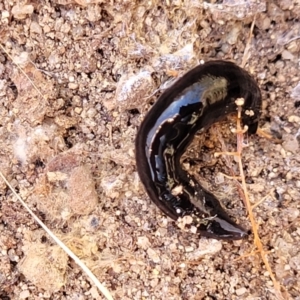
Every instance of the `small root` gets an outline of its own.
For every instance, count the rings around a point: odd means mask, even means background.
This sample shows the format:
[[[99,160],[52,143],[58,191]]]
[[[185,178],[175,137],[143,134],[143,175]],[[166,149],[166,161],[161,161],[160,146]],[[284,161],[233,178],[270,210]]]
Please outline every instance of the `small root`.
[[[240,184],[242,188],[243,192],[244,203],[246,207],[248,214],[249,219],[251,223],[252,230],[254,237],[254,249],[248,254],[242,255],[241,258],[254,255],[254,254],[259,253],[261,258],[270,277],[273,283],[274,288],[277,295],[279,299],[285,299],[280,289],[284,289],[277,280],[272,270],[267,257],[272,251],[265,251],[262,243],[258,233],[259,224],[256,221],[253,213],[253,209],[263,202],[267,197],[268,195],[253,205],[250,203],[248,191],[245,179],[244,170],[242,162],[242,153],[244,140],[243,137],[246,129],[241,127],[241,116],[243,101],[239,101],[242,99],[238,99],[237,103],[238,107],[238,115],[235,132],[237,136],[237,151],[233,152],[219,152],[215,153],[215,156],[224,155],[228,155],[237,157],[237,161],[239,168],[240,176],[237,177],[241,182]],[[225,176],[229,178],[234,177],[236,180],[236,176]]]

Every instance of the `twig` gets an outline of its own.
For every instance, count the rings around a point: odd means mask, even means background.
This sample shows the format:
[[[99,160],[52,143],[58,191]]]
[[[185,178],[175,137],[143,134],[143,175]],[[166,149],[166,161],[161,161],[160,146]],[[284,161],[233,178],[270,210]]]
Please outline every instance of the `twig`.
[[[248,61],[248,56],[250,47],[251,39],[252,39],[252,35],[256,19],[256,15],[255,13],[254,18],[251,25],[249,37],[245,48],[243,57],[241,65],[241,67],[244,67],[246,63],[247,59]]]
[[[254,244],[261,257],[275,288],[277,295],[279,299],[284,299],[281,290],[281,285],[277,280],[272,270],[268,260],[267,255],[271,251],[265,251],[262,243],[258,233],[258,225],[253,214],[253,208],[260,204],[265,198],[260,201],[252,206],[250,202],[249,196],[244,173],[242,161],[243,140],[243,136],[247,128],[242,128],[241,123],[241,117],[242,107],[244,103],[244,99],[240,98],[242,99],[237,99],[236,103],[238,107],[238,115],[235,133],[236,133],[237,137],[237,152],[223,152],[217,153],[217,155],[223,154],[236,156],[239,167],[240,176],[241,184],[243,191],[244,202],[246,207],[251,224],[252,230],[254,237]],[[253,250],[250,254],[253,254]]]
[[[48,234],[75,262],[91,280],[98,288],[105,298],[109,300],[113,300],[113,298],[109,291],[100,282],[96,277],[83,262],[83,261],[78,258],[54,233],[36,216],[28,206],[17,193],[7,180],[0,170],[0,176],[11,190],[16,197],[22,205],[29,213],[33,218]],[[21,66],[16,63],[15,62],[12,57],[0,43],[0,47],[6,54],[16,65],[17,67],[22,73],[29,81],[41,97],[45,99],[44,95],[41,92],[35,84],[25,72],[21,67]]]
[[[236,128],[237,140],[237,150],[239,153],[238,157],[238,162],[241,179],[241,183],[244,191],[245,201],[246,207],[251,224],[254,237],[254,244],[258,249],[260,253],[261,257],[263,261],[276,290],[281,294],[280,283],[276,279],[274,273],[273,273],[266,256],[267,252],[264,249],[258,233],[258,226],[255,220],[253,213],[252,207],[250,201],[243,168],[242,159],[243,140],[244,130],[241,126],[241,117],[242,105],[237,101],[238,108],[237,129]]]
[[[113,298],[109,291],[108,292],[107,288],[102,285],[96,277],[83,262],[83,261],[78,258],[57,236],[36,216],[15,190],[10,184],[5,177],[1,171],[0,172],[0,176],[11,190],[16,197],[22,205],[29,213],[33,218],[48,234],[76,263],[87,275],[91,280],[98,288],[105,297],[109,300],[113,300]]]

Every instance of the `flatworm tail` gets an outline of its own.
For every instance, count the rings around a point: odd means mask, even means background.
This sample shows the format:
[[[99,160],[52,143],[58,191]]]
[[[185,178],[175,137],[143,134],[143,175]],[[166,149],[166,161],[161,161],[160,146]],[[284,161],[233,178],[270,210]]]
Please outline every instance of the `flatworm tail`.
[[[136,139],[136,159],[138,174],[150,198],[163,212],[174,220],[187,215],[193,216],[193,224],[201,235],[219,239],[240,239],[247,236],[247,232],[230,218],[214,195],[202,187],[189,173],[182,169],[180,162],[180,158],[193,139],[197,131],[203,131],[214,123],[223,119],[228,115],[237,111],[235,100],[239,98],[244,98],[245,102],[243,106],[242,117],[243,124],[248,126],[248,131],[250,135],[256,132],[262,104],[260,90],[253,78],[244,70],[231,62],[221,61],[212,61],[196,67],[184,75],[172,86],[163,93],[149,111],[139,128]]]

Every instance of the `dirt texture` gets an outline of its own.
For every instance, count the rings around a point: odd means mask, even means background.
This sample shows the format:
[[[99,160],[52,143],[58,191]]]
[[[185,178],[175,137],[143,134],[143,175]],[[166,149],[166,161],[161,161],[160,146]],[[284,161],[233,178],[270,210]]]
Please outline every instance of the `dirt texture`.
[[[20,195],[45,224],[80,257],[116,299],[262,299],[300,299],[300,19],[300,0],[243,0],[205,1],[199,0],[93,0],[15,1],[1,0],[0,5],[0,170]],[[257,136],[251,136],[242,155],[251,203],[261,202],[254,210],[259,232],[272,269],[282,288],[282,296],[278,295],[259,255],[254,249],[253,236],[241,241],[221,241],[204,238],[180,228],[151,202],[139,180],[135,165],[134,142],[138,126],[151,106],[164,89],[172,84],[176,78],[201,62],[215,59],[230,60],[248,70],[258,82],[263,96],[263,111],[259,126],[282,140],[281,145]],[[105,299],[76,264],[53,242],[24,209],[4,182],[0,179],[0,299]],[[235,124],[228,121],[215,126],[197,138],[186,152],[183,163],[207,188],[216,194],[231,216],[249,229],[249,221],[235,181],[223,175],[239,174],[234,158],[214,158],[214,152],[222,150],[220,139],[230,151],[235,148],[235,137],[229,128]],[[255,25],[251,35],[251,25],[255,18]]]

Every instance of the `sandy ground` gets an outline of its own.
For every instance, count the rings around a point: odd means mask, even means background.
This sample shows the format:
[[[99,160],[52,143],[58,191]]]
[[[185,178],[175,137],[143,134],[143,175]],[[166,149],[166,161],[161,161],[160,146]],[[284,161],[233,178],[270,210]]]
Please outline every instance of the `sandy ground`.
[[[83,260],[116,299],[281,299],[275,293],[272,282],[259,255],[254,252],[253,235],[242,241],[221,241],[206,239],[182,230],[152,204],[139,181],[135,166],[134,142],[137,129],[150,106],[171,81],[203,60],[219,59],[230,60],[245,67],[257,80],[263,95],[263,112],[259,126],[283,139],[280,145],[256,136],[250,137],[243,158],[251,203],[263,200],[254,210],[261,238],[274,274],[282,286],[284,299],[300,299],[300,191],[300,110],[300,0],[269,1],[223,1],[222,5],[194,0],[156,1],[110,0],[1,1],[0,5],[0,102],[0,170],[37,215]],[[87,277],[31,218],[4,183],[0,182],[0,299],[104,299]],[[235,181],[222,176],[238,169],[234,160],[214,159],[212,154],[220,149],[220,135],[229,149],[234,149],[234,136],[229,132],[230,122],[223,122],[195,140],[185,155],[185,162],[204,184],[218,196],[233,218],[249,228],[249,221]],[[256,14],[252,39],[250,28]]]

